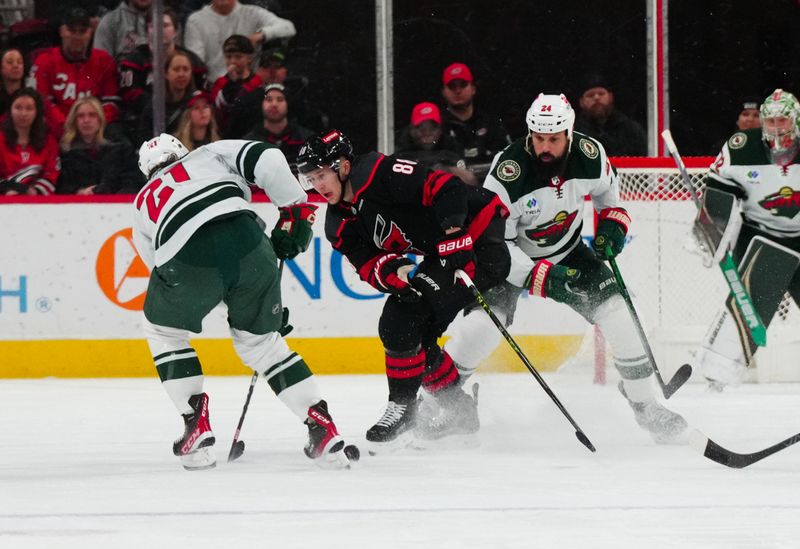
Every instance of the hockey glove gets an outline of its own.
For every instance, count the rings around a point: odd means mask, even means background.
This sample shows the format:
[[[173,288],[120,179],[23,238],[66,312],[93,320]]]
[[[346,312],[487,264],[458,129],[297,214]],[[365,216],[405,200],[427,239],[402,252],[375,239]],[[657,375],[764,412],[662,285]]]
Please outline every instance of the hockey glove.
[[[279,220],[271,233],[271,239],[275,253],[280,260],[287,259],[292,259],[308,248],[313,238],[312,225],[315,219],[316,204],[302,203],[295,205],[279,208],[280,214]]]
[[[425,259],[419,266],[413,274],[410,280],[411,285],[421,294],[422,299],[426,301],[435,309],[443,303],[447,296],[446,296],[455,284],[455,275],[454,271],[442,267],[440,262],[429,259]]]
[[[393,294],[403,301],[410,302],[418,302],[421,298],[420,293],[410,285],[408,278],[408,274],[414,269],[416,265],[406,257],[395,254],[387,254],[380,257],[375,264],[373,271],[374,285],[377,289]]]
[[[470,234],[466,230],[459,228],[457,231],[447,234],[441,239],[437,245],[437,253],[441,266],[445,269],[453,271],[457,269],[462,269],[472,278],[475,274],[475,262],[476,258],[473,248],[473,240]]]
[[[625,240],[630,220],[629,216],[625,210],[621,208],[606,208],[599,213],[600,218],[597,227],[595,237],[592,244],[595,254],[602,259],[607,259],[606,252],[606,247],[610,247],[612,253],[611,257],[615,257],[620,254],[625,244]]]
[[[539,260],[524,283],[530,295],[549,298],[562,303],[587,302],[589,298],[587,290],[578,283],[582,273],[577,269],[551,263],[545,260]]]

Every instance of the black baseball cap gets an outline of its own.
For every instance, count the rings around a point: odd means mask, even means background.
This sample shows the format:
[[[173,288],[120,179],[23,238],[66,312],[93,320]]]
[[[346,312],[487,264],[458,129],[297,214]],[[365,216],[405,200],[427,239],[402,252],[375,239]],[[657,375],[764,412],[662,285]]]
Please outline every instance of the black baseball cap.
[[[243,35],[235,34],[226,39],[223,44],[223,53],[236,53],[253,54],[255,51],[254,47],[250,39]]]
[[[61,24],[68,26],[66,27],[85,28],[91,27],[91,20],[89,12],[85,9],[79,6],[74,7],[66,8],[65,9],[62,14],[61,20]]]

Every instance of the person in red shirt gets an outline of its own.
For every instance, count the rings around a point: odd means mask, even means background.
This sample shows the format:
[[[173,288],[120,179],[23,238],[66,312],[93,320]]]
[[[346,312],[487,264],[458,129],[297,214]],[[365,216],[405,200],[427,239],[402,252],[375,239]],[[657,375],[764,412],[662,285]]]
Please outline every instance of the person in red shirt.
[[[112,57],[105,51],[90,47],[93,31],[88,13],[83,8],[73,8],[68,10],[67,14],[59,28],[59,32],[62,42],[61,46],[45,49],[35,60],[30,73],[29,84],[56,106],[61,114],[62,125],[73,103],[80,97],[91,95],[100,99],[108,123],[115,122],[119,116],[118,78],[116,65]]]
[[[54,193],[59,173],[59,149],[56,140],[49,132],[44,120],[42,98],[34,89],[23,88],[14,93],[11,100],[10,115],[3,121],[0,133],[0,187],[0,194],[11,195],[23,194],[32,195],[48,195]]]

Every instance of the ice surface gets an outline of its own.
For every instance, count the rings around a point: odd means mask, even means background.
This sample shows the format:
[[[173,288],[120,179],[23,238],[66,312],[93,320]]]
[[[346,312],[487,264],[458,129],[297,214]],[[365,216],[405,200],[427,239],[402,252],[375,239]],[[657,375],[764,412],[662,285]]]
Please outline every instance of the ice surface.
[[[184,472],[170,450],[183,425],[156,379],[0,380],[0,548],[275,548],[342,547],[391,548],[636,548],[771,549],[800,547],[800,444],[743,470],[726,469],[687,448],[657,446],[635,424],[631,411],[613,386],[592,386],[588,376],[553,374],[545,377],[599,451],[592,455],[576,439],[572,429],[528,373],[481,375],[481,447],[473,449],[407,450],[399,454],[371,457],[364,450],[361,462],[351,471],[319,471],[302,453],[306,430],[260,381],[241,434],[248,447],[239,462],[224,463],[250,377],[207,378],[212,425],[217,436],[218,467],[213,471]],[[750,385],[718,395],[706,393],[698,383],[684,387],[669,403],[692,424],[729,449],[748,452],[766,447],[800,430],[800,385]],[[338,376],[318,378],[341,432],[353,442],[363,442],[363,433],[379,417],[387,389],[382,376]]]

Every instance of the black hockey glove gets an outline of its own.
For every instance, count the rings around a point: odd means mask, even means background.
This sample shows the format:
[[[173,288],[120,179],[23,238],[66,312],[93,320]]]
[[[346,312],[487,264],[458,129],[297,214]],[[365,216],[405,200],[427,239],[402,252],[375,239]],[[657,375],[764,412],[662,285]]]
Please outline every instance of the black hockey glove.
[[[412,275],[410,282],[413,287],[421,294],[422,298],[430,304],[435,309],[442,304],[447,297],[446,295],[455,284],[455,272],[444,267],[440,263],[433,259],[425,259]]]
[[[474,277],[476,256],[473,250],[473,240],[470,234],[465,230],[460,227],[457,231],[444,235],[437,245],[437,253],[441,266],[445,269],[453,271],[457,269],[464,270],[470,277]]]
[[[421,298],[420,293],[410,285],[408,278],[408,274],[414,269],[416,265],[406,257],[395,254],[387,254],[382,256],[377,260],[373,269],[373,286],[382,291],[395,295],[403,301],[410,302],[418,302]]]
[[[592,246],[595,253],[599,258],[604,260],[608,258],[606,254],[606,246],[611,249],[611,258],[616,257],[623,249],[630,219],[626,211],[621,208],[606,208],[599,213],[599,220]]]
[[[588,292],[579,283],[581,272],[577,269],[551,263],[545,260],[539,260],[524,283],[530,295],[549,298],[562,303],[588,302],[589,298]]]
[[[313,238],[312,224],[314,223],[317,206],[308,202],[280,208],[280,215],[279,219],[271,234],[271,239],[276,256],[280,259],[292,259],[308,248]]]

